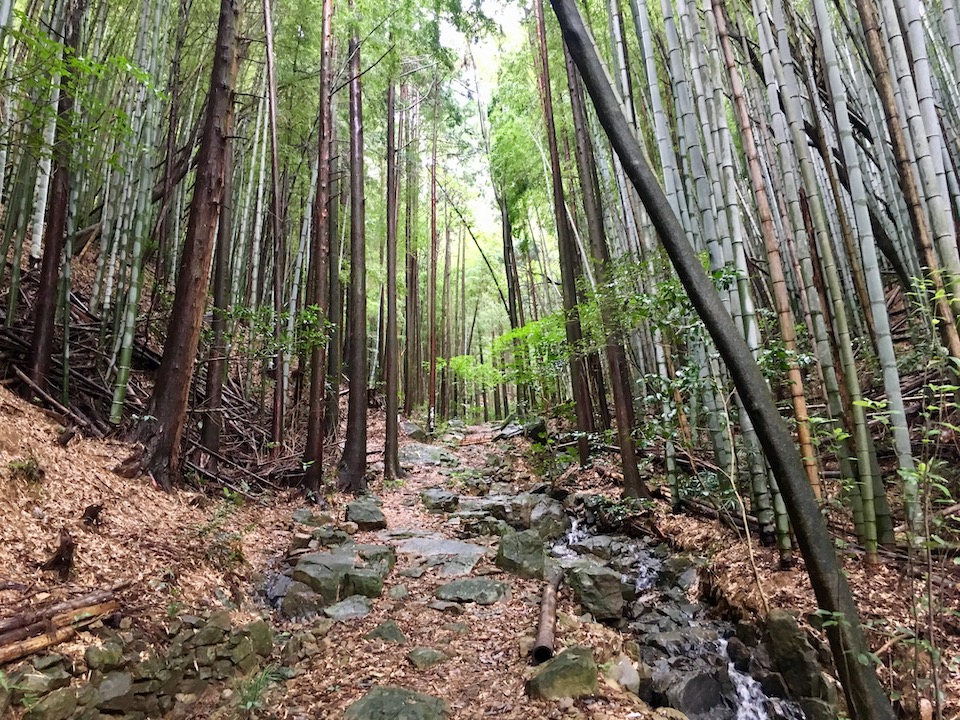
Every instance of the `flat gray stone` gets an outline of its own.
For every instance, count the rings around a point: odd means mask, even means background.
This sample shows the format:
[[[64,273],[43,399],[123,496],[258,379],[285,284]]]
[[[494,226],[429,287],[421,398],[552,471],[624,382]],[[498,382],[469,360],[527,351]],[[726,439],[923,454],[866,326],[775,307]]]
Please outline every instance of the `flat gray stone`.
[[[480,558],[487,554],[486,548],[470,543],[447,539],[442,536],[408,538],[398,543],[396,547],[398,554],[419,556],[424,559],[427,566],[440,567],[441,575],[449,577],[469,574]]]
[[[449,708],[443,700],[395,686],[378,686],[369,691],[365,696],[348,707],[344,713],[343,720],[445,720],[449,715]]]
[[[354,595],[325,609],[324,612],[330,619],[337,621],[342,621],[350,619],[363,617],[367,615],[372,611],[373,605],[372,601],[366,597],[358,595]]]
[[[407,653],[407,659],[419,670],[424,670],[433,667],[442,663],[448,659],[444,653],[438,650],[427,647],[416,647]]]
[[[438,600],[452,602],[474,602],[480,605],[488,605],[493,604],[505,598],[509,588],[506,583],[485,578],[463,578],[451,582],[438,588],[435,594]]]
[[[417,466],[439,466],[443,465],[454,466],[459,465],[459,459],[449,451],[442,447],[420,443],[409,443],[400,447],[398,452],[399,460],[402,465]]]

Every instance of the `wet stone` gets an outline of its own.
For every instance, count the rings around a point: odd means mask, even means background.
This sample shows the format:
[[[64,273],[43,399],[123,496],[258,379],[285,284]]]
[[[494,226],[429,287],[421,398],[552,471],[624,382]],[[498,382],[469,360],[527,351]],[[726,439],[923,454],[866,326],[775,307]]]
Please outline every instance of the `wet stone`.
[[[603,621],[620,620],[624,604],[620,586],[620,575],[609,569],[593,563],[578,563],[567,571],[567,581],[584,610],[592,614],[597,620]]]
[[[520,532],[509,532],[501,538],[496,559],[496,565],[501,568],[521,577],[527,578],[542,579],[544,575],[545,553],[542,538],[534,529]]]

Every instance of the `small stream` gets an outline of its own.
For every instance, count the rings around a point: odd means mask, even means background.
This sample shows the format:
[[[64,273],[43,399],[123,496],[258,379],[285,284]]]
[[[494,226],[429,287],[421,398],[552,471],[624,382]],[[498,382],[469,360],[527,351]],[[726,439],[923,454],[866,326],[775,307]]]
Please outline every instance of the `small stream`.
[[[641,679],[638,695],[654,707],[668,706],[682,711],[692,720],[806,720],[797,703],[768,695],[759,680],[772,675],[768,651],[761,645],[749,649],[738,637],[734,624],[712,617],[711,609],[688,596],[695,595],[697,579],[697,561],[671,552],[663,545],[656,545],[647,540],[598,533],[581,519],[573,517],[567,534],[548,548],[550,554],[565,571],[579,563],[592,562],[603,565],[619,573],[626,604],[620,629],[634,639]],[[736,652],[730,652],[730,643],[736,643]],[[739,656],[736,663],[730,655]]]

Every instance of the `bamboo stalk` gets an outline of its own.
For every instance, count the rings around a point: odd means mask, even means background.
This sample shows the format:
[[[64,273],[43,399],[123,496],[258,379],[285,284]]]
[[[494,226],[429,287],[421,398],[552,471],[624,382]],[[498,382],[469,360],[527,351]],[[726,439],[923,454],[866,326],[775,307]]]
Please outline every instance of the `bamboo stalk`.
[[[554,649],[556,618],[557,592],[563,577],[563,573],[558,571],[547,581],[543,591],[537,637],[533,652],[533,658],[536,663],[541,663],[552,658],[554,654]]]

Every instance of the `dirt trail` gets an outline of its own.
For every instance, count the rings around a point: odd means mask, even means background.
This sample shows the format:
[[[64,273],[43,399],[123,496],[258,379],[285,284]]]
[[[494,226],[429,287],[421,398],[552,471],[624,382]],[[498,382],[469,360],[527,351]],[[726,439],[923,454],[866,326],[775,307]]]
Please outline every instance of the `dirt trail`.
[[[427,607],[439,585],[449,581],[432,568],[419,578],[404,576],[403,571],[416,565],[410,556],[400,555],[396,567],[386,580],[383,596],[375,601],[373,613],[364,618],[335,624],[318,643],[315,654],[299,664],[304,673],[288,683],[284,707],[294,716],[339,718],[345,708],[374,685],[397,685],[446,700],[453,719],[492,718],[624,718],[641,709],[638,701],[617,688],[601,684],[600,694],[587,704],[536,702],[524,696],[524,681],[533,671],[525,652],[538,620],[541,583],[512,576],[495,567],[496,538],[471,538],[470,542],[489,546],[489,554],[477,564],[470,576],[489,576],[509,583],[511,590],[507,600],[488,606],[465,604],[462,614],[451,614]],[[488,427],[469,428],[462,444],[450,448],[462,465],[448,470],[427,466],[415,467],[403,482],[385,487],[379,482],[370,489],[382,498],[389,531],[405,529],[435,532],[449,539],[457,539],[457,525],[448,523],[446,514],[425,511],[419,493],[426,488],[442,486],[466,493],[458,479],[465,469],[483,469],[490,453],[510,463],[506,450],[491,441],[494,430]],[[599,661],[609,658],[620,636],[603,626],[578,621],[572,598],[562,594],[557,645],[587,644],[597,648]],[[406,654],[418,645],[443,651],[450,659],[425,671],[414,668]],[[363,637],[386,620],[394,620],[408,640],[402,645]],[[357,533],[357,542],[384,543],[382,532]],[[531,478],[519,460],[512,474]],[[403,598],[395,597],[401,585],[409,593]],[[310,628],[311,622],[296,625],[297,630]]]

